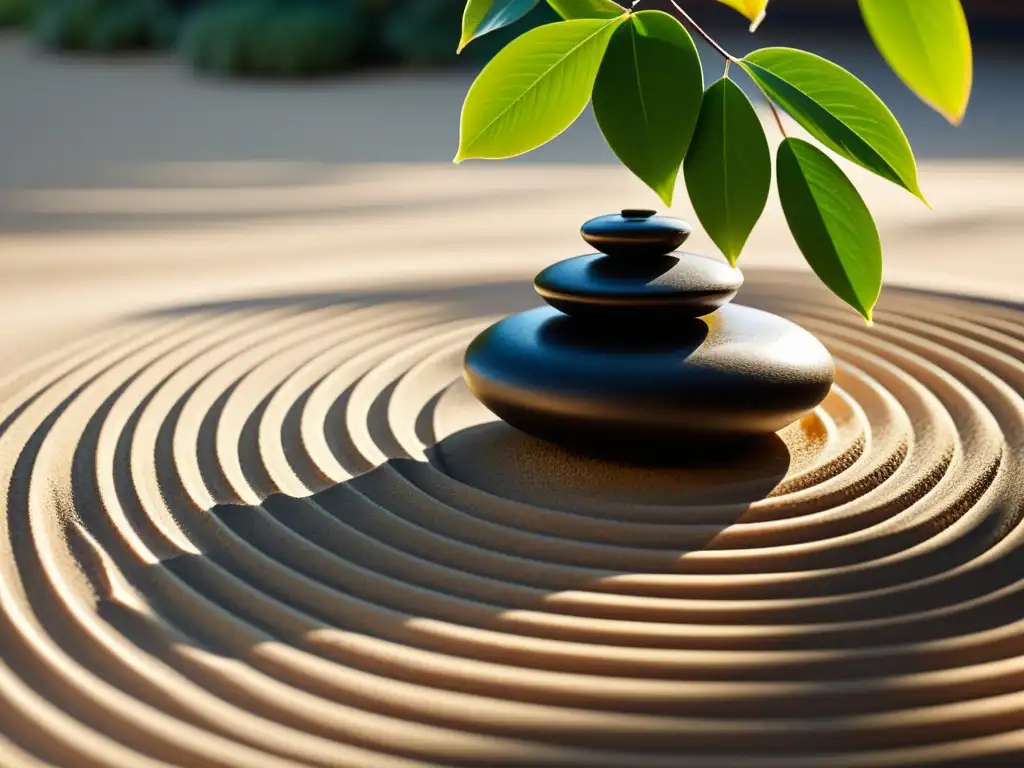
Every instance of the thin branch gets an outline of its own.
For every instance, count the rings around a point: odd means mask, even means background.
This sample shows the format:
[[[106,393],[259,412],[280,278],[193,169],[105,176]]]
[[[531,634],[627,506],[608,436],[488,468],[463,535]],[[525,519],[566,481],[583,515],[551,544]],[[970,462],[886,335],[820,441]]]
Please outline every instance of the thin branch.
[[[704,31],[675,0],[668,0],[671,4],[689,26],[726,60],[725,75],[728,78],[730,65],[736,59]],[[781,116],[769,97],[767,100],[778,127],[783,137],[788,138]],[[634,8],[639,0],[634,0],[633,4]]]
[[[788,136],[782,121],[781,116],[777,108],[770,98],[766,99],[781,133],[784,138],[788,138]]]
[[[728,61],[736,60],[721,46],[703,30],[675,0],[670,0],[671,4],[676,10],[687,24],[711,46],[717,52]]]

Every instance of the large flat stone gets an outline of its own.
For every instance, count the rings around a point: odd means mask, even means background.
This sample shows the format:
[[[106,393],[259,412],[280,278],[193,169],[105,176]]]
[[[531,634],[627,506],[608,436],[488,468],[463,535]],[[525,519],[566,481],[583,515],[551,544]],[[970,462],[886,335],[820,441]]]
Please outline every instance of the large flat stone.
[[[826,397],[834,380],[834,364],[828,351],[815,337],[792,322],[763,311],[729,304],[708,317],[681,321],[660,333],[640,336],[572,318],[550,307],[539,308],[509,317],[488,328],[472,342],[465,357],[465,376],[470,389],[494,413],[520,430],[554,442],[590,447],[685,441],[695,439],[728,440],[773,434],[809,412]]]

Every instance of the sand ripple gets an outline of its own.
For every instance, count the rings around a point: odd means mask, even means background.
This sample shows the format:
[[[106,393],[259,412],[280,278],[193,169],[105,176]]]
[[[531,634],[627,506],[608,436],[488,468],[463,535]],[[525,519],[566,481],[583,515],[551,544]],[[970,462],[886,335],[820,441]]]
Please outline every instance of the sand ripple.
[[[197,308],[134,319],[42,360],[0,383],[0,765],[85,766],[617,766],[839,766],[1011,764],[1024,753],[1024,314],[1016,308],[891,289],[872,331],[801,279],[754,273],[739,301],[787,314],[821,337],[838,358],[837,387],[818,412],[742,456],[705,468],[629,468],[573,457],[494,422],[460,383],[461,354],[468,340],[512,301],[483,287],[471,303],[449,294],[256,303]]]

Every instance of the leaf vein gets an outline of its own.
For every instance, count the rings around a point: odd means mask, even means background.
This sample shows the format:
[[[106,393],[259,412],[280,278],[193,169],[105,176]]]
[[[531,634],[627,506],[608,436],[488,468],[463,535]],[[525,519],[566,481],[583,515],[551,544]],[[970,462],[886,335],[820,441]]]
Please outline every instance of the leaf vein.
[[[467,149],[477,143],[480,139],[486,133],[511,110],[518,105],[553,71],[571,58],[583,47],[591,42],[611,25],[620,22],[622,16],[608,21],[574,46],[543,72],[526,88],[490,121],[465,145]]]

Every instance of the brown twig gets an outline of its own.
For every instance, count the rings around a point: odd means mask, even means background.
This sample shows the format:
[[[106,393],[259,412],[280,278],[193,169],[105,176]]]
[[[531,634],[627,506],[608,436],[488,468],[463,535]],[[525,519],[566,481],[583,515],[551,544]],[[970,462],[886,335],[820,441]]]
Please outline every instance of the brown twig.
[[[693,20],[685,10],[674,0],[670,0],[671,4],[689,26],[699,35],[718,53],[728,61],[735,61],[735,59]]]
[[[674,0],[668,0],[686,23],[718,53],[726,60],[725,76],[728,76],[730,64],[737,60],[730,54],[696,23],[690,15]],[[789,138],[778,110],[770,98],[766,98],[780,132],[784,138]],[[634,2],[633,7],[638,3]]]
[[[770,98],[766,98],[766,100],[771,109],[773,115],[781,133],[784,138],[788,138],[788,136],[781,118],[781,116],[777,108]]]

